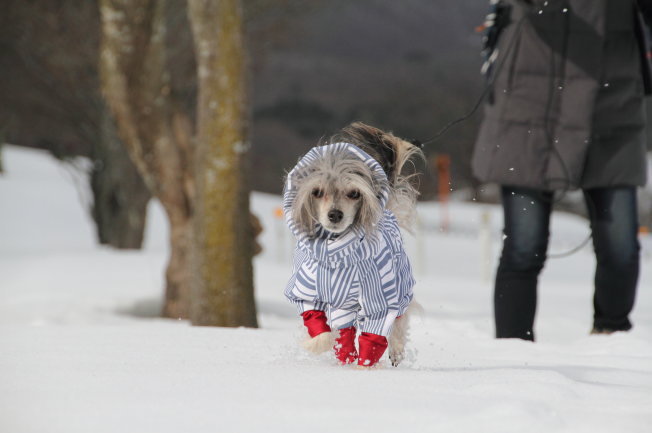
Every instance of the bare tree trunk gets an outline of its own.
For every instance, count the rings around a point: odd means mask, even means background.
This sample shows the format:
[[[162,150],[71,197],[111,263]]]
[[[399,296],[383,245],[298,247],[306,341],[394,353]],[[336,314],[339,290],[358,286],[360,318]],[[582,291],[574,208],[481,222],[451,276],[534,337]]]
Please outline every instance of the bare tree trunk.
[[[189,307],[190,267],[188,262],[190,241],[192,237],[192,197],[193,185],[189,161],[192,161],[191,130],[187,118],[174,110],[174,103],[170,95],[169,75],[165,67],[165,47],[164,2],[160,0],[101,0],[102,37],[100,68],[103,92],[116,120],[121,138],[150,191],[159,199],[168,216],[171,229],[171,256],[166,275],[166,296],[163,314],[167,317],[187,318]]]
[[[191,319],[194,325],[239,326],[257,327],[253,288],[253,229],[249,214],[249,189],[247,158],[250,145],[246,136],[247,116],[245,55],[243,44],[242,12],[239,0],[189,0],[189,15],[193,31],[198,67],[199,96],[198,101],[198,137],[196,143],[196,178],[197,186],[195,223],[194,256],[196,272],[191,309]]]
[[[90,180],[93,193],[92,216],[95,222],[99,243],[121,249],[140,249],[142,245],[147,213],[147,205],[151,196],[140,175],[131,161],[118,137],[113,120],[106,108],[102,115],[100,128],[101,132],[100,142],[92,147],[94,165],[90,174]]]
[[[3,104],[0,109],[0,136],[4,127],[13,132],[12,143],[46,148],[57,158],[77,171],[75,156],[82,155],[90,158],[94,164],[87,173],[92,191],[92,201],[84,201],[83,205],[94,220],[98,242],[115,247],[136,249],[142,246],[147,204],[151,196],[116,135],[114,125],[99,91],[98,63],[100,34],[97,30],[100,23],[99,1],[73,0],[62,2],[28,2],[13,0],[5,0],[0,26],[0,44],[3,48],[3,61],[0,67],[6,79],[0,83]]]

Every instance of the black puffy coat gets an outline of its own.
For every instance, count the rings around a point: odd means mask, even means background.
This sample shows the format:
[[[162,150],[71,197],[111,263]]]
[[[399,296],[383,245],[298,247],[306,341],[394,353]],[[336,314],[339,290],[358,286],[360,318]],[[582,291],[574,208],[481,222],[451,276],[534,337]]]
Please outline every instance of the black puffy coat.
[[[545,1],[505,0],[511,7],[509,24],[503,29],[498,42],[498,56],[494,66],[496,77],[476,143],[472,164],[475,175],[482,181],[548,190],[627,185],[644,185],[646,181],[646,153],[644,87],[649,83],[648,66],[642,41],[642,31],[635,0],[551,0]]]

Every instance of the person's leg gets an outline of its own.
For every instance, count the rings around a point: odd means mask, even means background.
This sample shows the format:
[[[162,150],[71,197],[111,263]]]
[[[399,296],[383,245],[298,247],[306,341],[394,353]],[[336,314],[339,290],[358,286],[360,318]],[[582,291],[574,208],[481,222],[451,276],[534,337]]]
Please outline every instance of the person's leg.
[[[494,309],[497,338],[518,338],[534,341],[533,326],[536,308],[538,276],[545,263],[549,232],[549,223],[552,199],[552,193],[517,187],[503,186],[501,190],[504,213],[504,237],[502,253],[496,276],[494,296]]]
[[[621,330],[629,330],[632,326],[628,317],[634,304],[639,271],[639,260],[638,223],[635,187],[610,187],[590,189],[584,192],[591,221],[594,250],[597,262],[595,276],[594,311],[594,332],[609,332]]]

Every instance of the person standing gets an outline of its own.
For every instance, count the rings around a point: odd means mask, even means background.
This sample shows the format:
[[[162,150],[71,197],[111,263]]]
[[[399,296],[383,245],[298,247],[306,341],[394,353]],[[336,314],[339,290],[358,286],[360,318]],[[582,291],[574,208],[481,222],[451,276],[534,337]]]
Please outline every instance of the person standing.
[[[593,334],[629,330],[632,326],[629,315],[634,305],[639,271],[639,253],[636,187],[646,184],[646,148],[644,95],[652,90],[641,10],[645,13],[651,9],[648,1],[624,0],[500,0],[496,22],[501,27],[492,29],[495,45],[488,54],[491,88],[472,158],[473,173],[481,181],[500,184],[504,217],[504,241],[494,287],[494,311],[497,338],[519,338],[533,341],[538,277],[545,263],[549,234],[549,223],[555,192],[582,189],[587,206],[596,258]]]

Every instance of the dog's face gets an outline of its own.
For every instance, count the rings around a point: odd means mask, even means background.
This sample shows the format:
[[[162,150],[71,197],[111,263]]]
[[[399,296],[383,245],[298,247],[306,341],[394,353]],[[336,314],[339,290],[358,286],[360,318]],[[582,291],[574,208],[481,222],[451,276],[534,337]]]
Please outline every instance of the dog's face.
[[[377,196],[381,187],[374,179],[371,169],[360,159],[348,154],[330,154],[321,159],[316,161],[307,169],[307,173],[300,182],[293,210],[293,218],[306,233],[312,233],[316,222],[322,225],[327,231],[337,234],[344,232],[353,225],[357,224],[365,230],[371,232],[382,214],[382,208]]]
[[[318,222],[328,231],[338,234],[343,232],[354,223],[362,202],[362,197],[359,190],[352,186],[347,186],[341,181],[335,180],[331,183],[317,186],[311,191],[311,196],[312,206]]]

